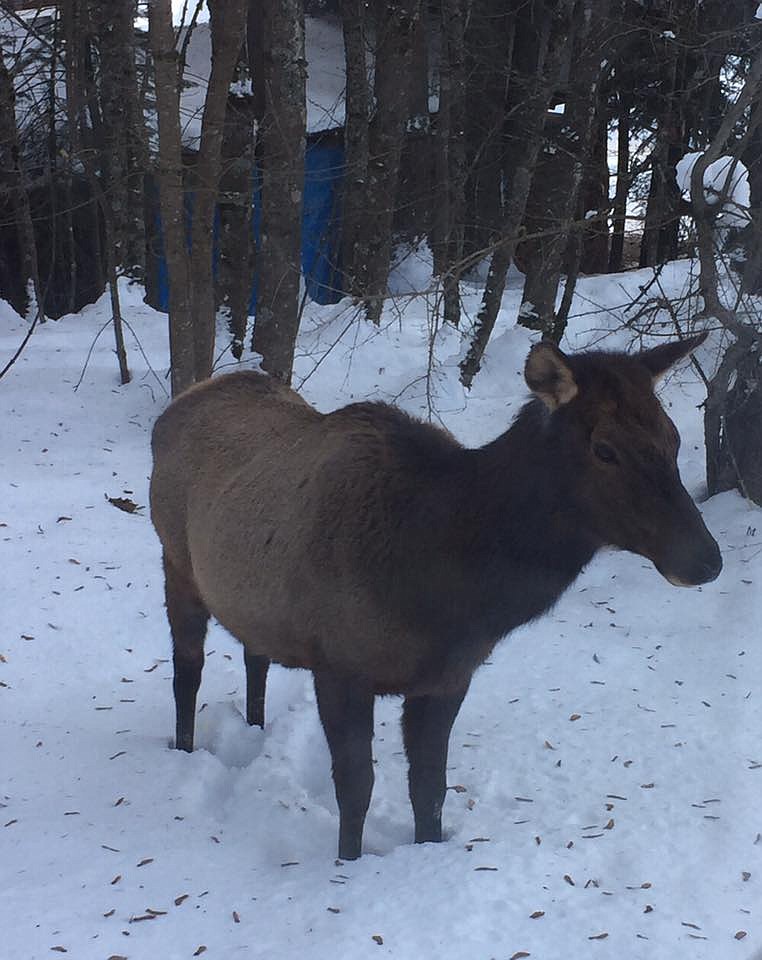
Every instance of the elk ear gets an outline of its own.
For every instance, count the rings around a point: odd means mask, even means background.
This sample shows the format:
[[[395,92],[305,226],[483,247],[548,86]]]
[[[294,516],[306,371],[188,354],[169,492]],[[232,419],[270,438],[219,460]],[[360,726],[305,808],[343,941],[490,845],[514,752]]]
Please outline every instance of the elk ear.
[[[707,330],[696,336],[663,344],[648,350],[642,351],[637,358],[646,366],[655,382],[661,378],[669,369],[703,343],[707,336]]]
[[[567,357],[553,344],[547,341],[542,341],[532,346],[526,362],[524,376],[529,388],[551,411],[568,402],[579,392]]]

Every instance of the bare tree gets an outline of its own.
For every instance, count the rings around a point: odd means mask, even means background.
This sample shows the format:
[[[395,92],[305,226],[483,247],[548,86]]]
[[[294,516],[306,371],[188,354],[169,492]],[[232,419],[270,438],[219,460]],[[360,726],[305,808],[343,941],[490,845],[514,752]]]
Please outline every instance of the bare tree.
[[[623,265],[624,246],[626,227],[627,200],[631,183],[630,158],[631,112],[631,99],[626,90],[616,90],[617,150],[616,184],[612,215],[612,231],[608,267],[609,272],[619,272]]]
[[[228,99],[222,148],[222,167],[218,207],[219,215],[219,257],[217,281],[219,300],[226,311],[232,338],[231,348],[234,357],[239,360],[243,354],[254,270],[254,247],[252,233],[252,202],[254,186],[256,127],[248,57],[242,50]]]
[[[92,31],[92,42],[97,51],[97,98],[100,109],[100,124],[99,165],[112,216],[117,248],[115,254],[117,264],[129,273],[142,277],[145,263],[145,238],[143,224],[143,196],[142,183],[147,155],[137,76],[135,30],[136,0],[113,0],[107,5],[90,1],[88,7]]]
[[[591,179],[596,133],[606,125],[601,123],[600,85],[607,63],[603,55],[607,39],[608,0],[581,0],[576,6],[577,27],[571,48],[574,65],[568,85],[561,93],[565,101],[565,112],[556,125],[561,128],[550,141],[553,151],[545,160],[545,169],[549,176],[535,179],[530,196],[542,210],[536,224],[545,228],[533,245],[535,249],[527,266],[520,321],[559,343],[564,331],[566,320],[559,321],[555,308],[556,296],[572,230],[582,231],[587,205],[582,194],[585,181]],[[606,211],[608,196],[604,202],[595,206]],[[581,242],[576,249],[582,253]]]
[[[535,5],[515,0],[473,0],[467,7],[464,25],[464,51],[465,97],[464,122],[467,176],[465,186],[468,212],[464,226],[464,243],[467,256],[486,250],[501,232],[502,194],[504,164],[506,103],[514,46],[516,25],[519,18],[533,18],[536,14]]]
[[[743,85],[708,147],[695,163],[691,175],[691,202],[696,229],[700,266],[699,291],[704,301],[704,314],[717,320],[732,337],[715,374],[708,383],[704,423],[709,493],[735,486],[762,505],[762,330],[748,317],[744,318],[722,301],[716,254],[715,219],[725,204],[733,176],[733,165],[729,168],[724,197],[707,199],[705,183],[708,168],[727,152],[739,157],[756,127],[749,125],[740,141],[734,135],[737,124],[762,90],[762,45],[753,57]],[[757,111],[751,118],[761,119]]]
[[[148,5],[150,45],[154,67],[157,117],[159,137],[157,177],[159,188],[164,247],[169,280],[169,328],[172,396],[176,396],[194,383],[196,370],[190,261],[185,239],[184,194],[179,111],[178,60],[170,0],[149,0]]]
[[[286,383],[290,383],[299,317],[299,295],[301,272],[301,224],[303,201],[306,128],[306,79],[304,41],[304,16],[302,0],[268,0],[263,5],[260,25],[262,33],[262,73],[255,76],[255,87],[260,85],[264,93],[264,116],[259,139],[262,168],[262,205],[258,262],[258,286],[253,348],[262,355],[264,369]]]
[[[391,256],[393,215],[399,177],[400,161],[408,113],[412,74],[412,58],[416,24],[420,16],[420,0],[394,0],[388,3],[376,0],[376,47],[374,85],[375,113],[371,121],[369,135],[369,158],[365,199],[365,212],[355,249],[352,275],[355,279],[355,290],[364,297],[367,317],[378,324],[386,291]]]
[[[367,47],[367,5],[364,0],[341,0],[341,11],[345,56],[346,87],[345,91],[344,158],[345,169],[343,195],[341,256],[344,277],[344,289],[358,296],[362,295],[355,273],[355,253],[364,212],[369,159],[369,137],[370,89],[366,59]]]
[[[561,0],[554,5],[535,0],[532,17],[522,17],[517,22],[508,106],[510,125],[508,129],[509,145],[504,158],[507,193],[499,236],[492,254],[481,307],[478,312],[470,345],[460,366],[462,383],[469,388],[480,367],[483,354],[494,326],[504,291],[507,273],[517,246],[542,139],[543,126],[559,65],[558,55],[565,45],[568,16],[571,12],[571,4]],[[552,36],[555,43],[555,55],[547,62]]]
[[[465,128],[466,90],[464,36],[465,13],[463,0],[441,0],[441,46],[439,72],[439,105],[436,134],[436,208],[434,212],[434,270],[442,277],[443,293],[443,318],[457,327],[460,319],[459,282],[464,251],[466,208],[466,182],[467,178]]]
[[[1,165],[4,169],[4,178],[10,194],[14,210],[21,252],[21,261],[24,283],[31,282],[36,302],[37,316],[34,321],[45,322],[44,297],[40,279],[36,244],[27,188],[25,182],[15,111],[15,95],[12,77],[6,65],[2,50],[0,50],[0,156],[5,153],[8,159]]]
[[[214,217],[220,182],[223,133],[230,85],[241,48],[245,22],[246,0],[214,0],[209,3],[212,52],[211,70],[204,105],[200,140],[195,175],[192,228],[191,278],[193,286],[191,309],[194,332],[194,377],[197,382],[211,375],[215,334],[215,304],[212,259]]]

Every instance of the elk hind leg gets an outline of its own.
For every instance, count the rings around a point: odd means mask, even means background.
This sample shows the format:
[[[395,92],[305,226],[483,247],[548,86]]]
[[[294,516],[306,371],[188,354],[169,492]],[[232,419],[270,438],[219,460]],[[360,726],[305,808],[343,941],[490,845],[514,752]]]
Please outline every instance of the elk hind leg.
[[[196,702],[204,661],[204,643],[209,617],[209,613],[191,582],[177,571],[165,555],[164,560],[166,606],[173,641],[174,691],[176,710],[176,748],[189,752],[193,751]]]

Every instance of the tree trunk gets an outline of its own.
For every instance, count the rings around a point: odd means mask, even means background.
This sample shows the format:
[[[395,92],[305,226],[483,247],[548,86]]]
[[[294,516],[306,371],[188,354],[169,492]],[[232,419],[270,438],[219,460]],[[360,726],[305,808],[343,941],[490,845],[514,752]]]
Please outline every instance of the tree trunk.
[[[0,50],[0,145],[4,145],[10,161],[5,165],[5,177],[12,199],[20,246],[24,286],[31,281],[36,301],[36,314],[34,321],[44,322],[45,316],[44,293],[41,286],[34,231],[27,190],[24,181],[17,126],[15,116],[15,95],[12,78],[6,66],[2,50]]]
[[[750,294],[762,294],[762,161],[762,105],[759,100],[752,105],[749,123],[754,127],[742,158],[749,173],[750,201],[750,210],[751,222],[744,232],[744,245],[746,257],[743,269],[743,290]]]
[[[355,289],[365,298],[367,318],[378,324],[386,291],[391,255],[393,218],[403,140],[409,111],[412,52],[416,23],[420,15],[420,0],[392,0],[388,3],[376,0],[377,30],[374,88],[376,110],[369,130],[369,164],[365,201],[365,211],[355,252]]]
[[[62,5],[61,12],[64,41],[64,51],[67,129],[69,145],[65,177],[64,193],[66,210],[65,218],[66,244],[68,267],[69,293],[68,306],[73,312],[77,296],[79,271],[73,215],[74,203],[74,191],[73,187],[74,167],[77,160],[75,156],[75,145],[79,140],[79,114],[82,103],[82,41],[84,29],[82,19],[82,0],[71,0],[68,4]]]
[[[137,73],[136,38],[134,23],[137,10],[137,0],[113,0],[107,5],[90,0],[91,15],[97,28],[99,57],[98,79],[103,127],[103,145],[102,162],[105,175],[104,182],[113,214],[118,246],[116,263],[131,276],[143,277],[145,268],[144,192],[143,187],[147,158],[147,145]]]
[[[253,347],[263,357],[262,366],[266,371],[286,383],[290,383],[299,318],[299,296],[301,273],[301,228],[304,182],[304,158],[306,134],[306,82],[304,36],[304,17],[302,0],[266,0],[261,21],[264,50],[264,75],[255,78],[255,87],[262,84],[265,94],[265,114],[260,137],[262,165],[262,205],[258,267],[258,285]]]
[[[111,222],[115,245],[114,257],[118,266],[126,266],[124,258],[124,241],[127,218],[127,143],[129,124],[127,104],[131,92],[137,91],[132,37],[135,10],[133,0],[113,0],[107,7],[91,0],[89,4],[90,17],[96,38],[98,53],[97,91],[99,98],[102,121],[98,145],[98,164],[111,214]]]
[[[587,274],[605,273],[608,265],[609,251],[608,209],[609,205],[609,171],[607,154],[608,140],[608,127],[602,109],[598,109],[597,93],[591,93],[592,100],[584,135],[585,145],[585,158],[579,192],[581,202],[580,212],[584,220],[582,235],[582,255],[580,269]],[[679,203],[679,192],[675,199]],[[677,236],[675,228],[675,241]]]
[[[680,69],[677,54],[671,53],[665,71],[664,90],[661,96],[661,107],[657,121],[656,143],[652,154],[651,167],[651,179],[640,256],[640,267],[653,266],[676,257],[681,195],[676,183],[675,164],[684,151],[684,132],[681,127],[680,116],[681,91],[677,88]]]
[[[148,5],[150,46],[154,65],[157,115],[159,136],[158,179],[164,246],[169,282],[169,328],[172,396],[177,396],[194,383],[196,365],[192,305],[190,262],[185,236],[185,222],[178,87],[177,56],[170,0],[150,0]]]
[[[341,13],[344,41],[346,78],[344,143],[345,157],[345,171],[344,176],[341,251],[344,290],[356,296],[362,295],[356,272],[357,267],[355,257],[364,212],[369,160],[369,135],[370,91],[366,58],[366,0],[341,0]]]
[[[554,125],[558,128],[550,143],[551,155],[544,157],[543,174],[535,179],[530,197],[540,209],[528,223],[528,229],[537,228],[549,232],[529,245],[536,251],[527,266],[525,287],[519,322],[560,340],[565,325],[556,315],[555,304],[564,260],[573,230],[578,234],[584,251],[585,226],[581,223],[575,226],[574,221],[585,217],[590,202],[596,210],[605,209],[609,196],[585,197],[585,185],[598,179],[601,128],[606,129],[600,118],[599,88],[602,70],[600,52],[607,27],[608,0],[585,0],[577,6],[576,36],[572,46],[575,67],[569,88],[565,90],[566,102],[564,117]]]
[[[608,265],[608,272],[620,272],[623,267],[624,245],[626,229],[626,210],[630,184],[630,102],[622,90],[618,92],[617,131],[617,172],[616,187],[613,206],[613,226]]]
[[[252,287],[253,267],[252,219],[253,173],[255,162],[255,130],[252,97],[246,88],[250,81],[247,61],[240,60],[237,89],[231,92],[228,100],[222,149],[222,172],[220,180],[219,217],[219,244],[218,287],[222,304],[227,308],[229,325],[232,337],[231,349],[234,357],[239,360],[243,353]]]
[[[96,75],[90,45],[93,41],[92,34],[95,25],[89,18],[84,33],[75,33],[75,25],[82,27],[82,19],[76,14],[85,15],[84,7],[75,12],[67,29],[67,58],[71,61],[66,78],[72,82],[67,87],[67,96],[72,98],[67,114],[72,122],[69,131],[73,155],[83,167],[90,188],[96,232],[99,237],[101,221],[105,232],[105,249],[98,258],[98,266],[105,271],[105,280],[109,286],[116,351],[122,384],[128,384],[130,378],[124,341],[118,288],[117,269],[119,262],[120,240],[123,227],[121,199],[124,191],[124,170],[119,157],[119,136],[113,142],[107,125],[103,120],[98,95]],[[84,106],[87,102],[91,124],[88,128]],[[118,171],[119,183],[117,187],[114,181],[114,168]],[[108,34],[108,26],[100,26]]]
[[[466,182],[465,124],[464,17],[463,0],[442,0],[439,109],[436,145],[435,229],[433,246],[435,271],[442,278],[443,294],[443,316],[445,321],[457,326],[460,319],[459,282],[463,257],[466,208],[465,186]]]
[[[750,106],[757,101],[762,83],[762,50],[758,49],[749,67],[744,84],[728,110],[714,138],[695,164],[691,174],[691,201],[696,228],[698,254],[700,263],[699,290],[704,301],[704,314],[717,319],[734,338],[709,384],[704,419],[708,489],[710,494],[733,486],[762,504],[762,393],[760,386],[762,336],[751,323],[746,323],[720,300],[718,270],[715,258],[716,240],[713,228],[719,205],[710,203],[705,196],[705,175],[709,166],[723,155],[738,123]]]
[[[467,178],[465,187],[467,208],[464,247],[467,256],[486,249],[501,230],[503,166],[503,130],[506,117],[506,95],[512,56],[514,18],[529,19],[532,15],[529,9],[517,12],[522,5],[512,0],[507,4],[502,0],[473,0],[467,13],[464,36],[466,99],[464,123],[465,133]]]
[[[546,64],[552,26],[551,12],[538,3],[535,19],[523,18],[517,24],[514,65],[509,92],[509,127],[505,130],[509,145],[505,158],[505,177],[509,184],[499,238],[491,258],[483,299],[476,319],[472,340],[466,355],[460,365],[462,383],[469,388],[480,367],[483,354],[493,329],[504,291],[507,273],[517,246],[541,144],[544,122],[557,69],[556,55],[550,65]]]
[[[215,209],[219,190],[222,145],[228,94],[234,68],[239,57],[245,21],[246,0],[214,0],[209,4],[212,47],[211,68],[204,105],[198,155],[196,164],[191,239],[191,273],[193,292],[191,303],[195,343],[194,350],[194,377],[197,383],[211,375],[215,337],[215,303],[212,256]]]

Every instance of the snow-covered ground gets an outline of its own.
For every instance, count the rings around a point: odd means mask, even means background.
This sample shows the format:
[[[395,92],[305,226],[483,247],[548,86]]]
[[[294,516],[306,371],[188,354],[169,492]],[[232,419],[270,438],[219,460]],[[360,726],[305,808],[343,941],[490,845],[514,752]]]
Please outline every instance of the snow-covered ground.
[[[0,526],[0,877],[0,957],[35,960],[60,952],[79,960],[193,958],[394,958],[584,960],[751,960],[762,952],[762,653],[759,642],[762,571],[762,511],[730,492],[701,505],[708,524],[722,545],[725,567],[719,580],[700,589],[676,590],[640,557],[610,552],[599,556],[548,617],[509,636],[477,674],[451,736],[444,844],[414,846],[396,698],[377,701],[376,781],[361,861],[336,864],[337,817],[327,753],[307,673],[272,668],[264,732],[243,721],[243,668],[240,647],[216,625],[209,631],[195,754],[169,750],[174,724],[169,633],[164,613],[159,548],[146,510],[151,425],[166,404],[167,320],[142,304],[138,289],[123,285],[124,312],[153,369],[127,334],[134,382],[120,388],[108,329],[98,338],[82,376],[91,342],[109,315],[107,301],[39,328],[0,388],[2,419]],[[457,381],[460,334],[440,330],[427,380],[430,315],[426,298],[405,296],[425,274],[425,263],[411,265],[379,332],[356,320],[348,304],[308,309],[299,342],[296,384],[322,410],[362,397],[393,398],[424,417],[430,407],[464,443],[479,444],[505,429],[527,393],[520,374],[531,335],[514,324],[521,287],[510,287],[484,369],[467,399]],[[702,488],[701,389],[686,367],[664,385],[663,398],[683,434],[681,468],[689,490]],[[582,280],[576,309],[623,305],[644,275]],[[623,335],[604,336],[617,311],[576,318],[565,347],[626,345]],[[0,362],[9,357],[24,334],[25,322],[0,303]],[[674,265],[662,276],[671,291],[684,283],[686,264]],[[124,498],[141,506],[134,514],[117,509],[106,497]],[[465,303],[472,316],[479,300],[474,288]]]

